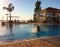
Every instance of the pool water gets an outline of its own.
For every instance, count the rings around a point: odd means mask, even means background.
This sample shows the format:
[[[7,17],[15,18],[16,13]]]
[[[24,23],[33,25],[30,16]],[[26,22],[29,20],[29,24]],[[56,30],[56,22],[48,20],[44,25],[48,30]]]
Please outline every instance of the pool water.
[[[49,36],[47,37],[58,36],[60,35],[60,25],[39,25],[40,27],[40,31],[38,33],[35,29],[36,32],[35,33],[31,31],[33,31],[33,28],[34,30],[37,25],[33,24],[23,24],[15,25],[15,23],[12,27],[6,26],[1,26],[0,24],[0,41],[9,41],[21,39],[28,39],[33,38],[44,37]]]

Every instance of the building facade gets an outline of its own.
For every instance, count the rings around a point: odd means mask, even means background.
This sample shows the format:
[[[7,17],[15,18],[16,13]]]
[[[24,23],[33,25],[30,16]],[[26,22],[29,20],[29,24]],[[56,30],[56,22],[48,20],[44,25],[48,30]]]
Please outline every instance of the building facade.
[[[44,21],[51,22],[56,22],[54,23],[59,22],[60,22],[60,9],[52,8],[53,7],[49,7],[45,9],[40,11],[41,12],[39,12],[41,16],[42,14],[43,23]],[[41,19],[40,18],[40,20],[41,20]]]

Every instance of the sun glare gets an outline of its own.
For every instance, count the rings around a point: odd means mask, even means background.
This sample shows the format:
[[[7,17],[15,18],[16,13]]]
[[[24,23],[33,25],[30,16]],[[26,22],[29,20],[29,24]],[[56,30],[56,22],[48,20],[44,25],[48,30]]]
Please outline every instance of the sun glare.
[[[4,15],[3,7],[7,5],[7,0],[0,0],[0,19],[3,19],[1,17],[5,16]]]

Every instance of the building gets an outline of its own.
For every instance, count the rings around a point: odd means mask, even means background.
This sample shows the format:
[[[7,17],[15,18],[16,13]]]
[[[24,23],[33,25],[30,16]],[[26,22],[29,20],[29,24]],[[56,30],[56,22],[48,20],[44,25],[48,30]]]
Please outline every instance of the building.
[[[45,9],[41,10],[41,6],[39,5],[41,5],[41,1],[37,0],[37,2],[35,3],[34,16],[34,22],[50,22],[51,24],[51,22],[55,23],[60,22],[60,9],[55,8],[51,7],[49,7]]]
[[[42,17],[40,20],[43,19],[43,23],[44,21],[51,22],[60,22],[60,9],[49,7],[45,9],[44,9],[39,12],[39,14],[43,16]],[[41,17],[41,16],[40,16],[40,17]]]
[[[34,16],[34,20],[37,22],[54,22],[52,23],[56,22],[54,23],[60,22],[60,9],[49,7],[40,11],[36,14]]]

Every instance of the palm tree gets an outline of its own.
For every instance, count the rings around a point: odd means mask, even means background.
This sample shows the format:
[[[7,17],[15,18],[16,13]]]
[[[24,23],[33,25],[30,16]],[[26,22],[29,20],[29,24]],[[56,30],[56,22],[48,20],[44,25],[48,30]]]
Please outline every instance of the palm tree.
[[[3,7],[3,11],[5,8],[10,14],[10,22],[11,20],[11,13],[14,9],[14,5],[13,7],[11,2],[8,6],[9,7]]]

